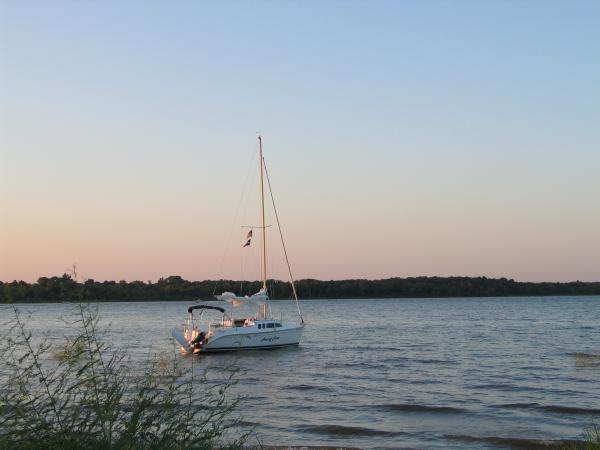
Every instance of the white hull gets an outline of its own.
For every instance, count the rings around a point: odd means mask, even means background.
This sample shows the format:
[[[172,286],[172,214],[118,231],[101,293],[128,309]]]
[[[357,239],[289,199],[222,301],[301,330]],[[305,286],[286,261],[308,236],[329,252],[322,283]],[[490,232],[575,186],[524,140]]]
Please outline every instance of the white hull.
[[[273,348],[286,346],[299,345],[303,330],[303,326],[297,326],[275,331],[264,331],[248,332],[242,328],[235,328],[228,330],[221,335],[216,335],[212,337],[202,350],[206,352],[211,351],[243,350],[250,349]]]
[[[233,327],[220,329],[219,331],[210,334],[206,343],[201,349],[194,349],[185,336],[183,330],[179,329],[174,329],[172,333],[173,337],[180,343],[184,350],[191,352],[213,352],[247,350],[265,349],[299,345],[302,335],[304,329],[303,325],[293,324],[277,329],[260,330],[255,327]]]

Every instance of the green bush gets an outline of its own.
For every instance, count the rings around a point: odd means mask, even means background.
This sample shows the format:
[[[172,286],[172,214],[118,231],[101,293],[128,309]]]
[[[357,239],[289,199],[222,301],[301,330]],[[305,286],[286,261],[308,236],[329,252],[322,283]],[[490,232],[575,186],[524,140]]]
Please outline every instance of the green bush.
[[[585,436],[585,443],[583,448],[586,450],[600,450],[600,426],[594,424],[591,428],[586,431]]]
[[[559,447],[562,450],[600,450],[600,427],[594,422],[591,427],[585,431],[583,440],[573,441],[564,444]]]
[[[176,356],[151,358],[141,367],[136,367],[121,350],[113,348],[103,337],[105,333],[99,332],[97,308],[79,304],[71,333],[59,347],[42,338],[37,344],[18,310],[14,307],[14,316],[1,326],[5,331],[0,338],[0,449],[199,449],[221,447],[241,447],[247,438],[246,434],[235,436],[239,421],[234,415],[239,398],[232,399],[228,392],[234,383],[235,370],[227,370],[223,381],[213,383],[206,372],[199,378],[183,371]]]

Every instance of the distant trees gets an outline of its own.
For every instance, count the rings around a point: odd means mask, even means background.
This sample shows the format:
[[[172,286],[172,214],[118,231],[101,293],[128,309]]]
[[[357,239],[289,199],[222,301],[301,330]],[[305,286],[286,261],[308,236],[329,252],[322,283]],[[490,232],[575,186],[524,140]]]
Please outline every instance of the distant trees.
[[[61,277],[40,277],[36,283],[30,284],[23,281],[15,281],[8,283],[0,283],[0,301],[5,303],[20,302],[68,301],[76,298],[81,288],[81,286],[72,279],[70,275],[65,274]]]
[[[454,297],[518,296],[571,295],[600,295],[600,282],[548,282],[538,283],[520,282],[504,278],[497,279],[482,277],[411,277],[375,280],[357,279],[329,281],[306,279],[297,281],[296,288],[300,298],[310,299],[365,298],[409,298]],[[186,300],[208,299],[226,290],[243,295],[250,295],[258,291],[262,284],[258,281],[209,280],[201,281],[188,281],[178,276],[163,277],[154,283],[139,281],[97,281],[90,279],[78,284],[68,273],[58,277],[40,277],[36,283],[27,283],[23,281],[0,282],[0,303],[23,303],[73,301],[131,301]],[[290,283],[278,280],[269,280],[267,285],[272,299],[291,299],[292,291]]]

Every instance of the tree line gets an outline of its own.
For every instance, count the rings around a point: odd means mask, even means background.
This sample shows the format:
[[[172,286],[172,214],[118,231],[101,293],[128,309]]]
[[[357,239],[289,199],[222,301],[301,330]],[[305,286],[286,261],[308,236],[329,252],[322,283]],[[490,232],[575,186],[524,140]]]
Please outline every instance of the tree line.
[[[411,277],[374,280],[358,279],[326,281],[306,278],[295,283],[299,298],[306,299],[377,298],[481,297],[498,296],[555,296],[578,295],[600,295],[600,282],[522,282],[504,278],[470,277]],[[96,281],[92,279],[77,283],[68,273],[58,277],[41,277],[34,284],[23,281],[0,282],[0,303],[16,303],[96,301],[135,301],[196,300],[213,298],[215,294],[228,291],[243,295],[250,295],[260,290],[261,282],[222,280],[188,281],[179,276],[162,277],[156,282],[130,281]],[[271,299],[292,299],[291,283],[279,280],[268,280],[268,287]]]

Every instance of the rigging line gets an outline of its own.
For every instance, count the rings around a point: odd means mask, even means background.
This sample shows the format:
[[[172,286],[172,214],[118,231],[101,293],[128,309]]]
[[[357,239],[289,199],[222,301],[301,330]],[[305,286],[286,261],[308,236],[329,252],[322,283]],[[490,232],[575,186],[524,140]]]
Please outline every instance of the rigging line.
[[[224,253],[223,254],[219,266],[219,278],[222,278],[223,272],[223,265],[229,249],[234,228],[234,226],[237,221],[244,198],[246,190],[250,176],[253,171],[255,165],[251,162],[255,159],[255,154],[252,154],[248,168],[241,195],[238,202],[235,215],[230,228],[229,234]],[[220,280],[217,280],[214,287],[213,292],[213,296],[214,296],[219,285]]]
[[[304,321],[300,308],[294,280],[291,269],[283,236],[282,231],[280,224],[272,190],[270,180],[265,161],[263,156],[262,163],[264,167],[266,177],[272,202],[274,212],[277,223],[286,262],[294,296],[299,315],[302,323],[304,323]]]

